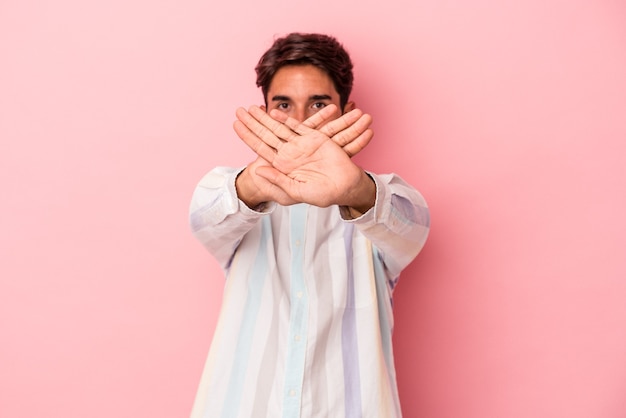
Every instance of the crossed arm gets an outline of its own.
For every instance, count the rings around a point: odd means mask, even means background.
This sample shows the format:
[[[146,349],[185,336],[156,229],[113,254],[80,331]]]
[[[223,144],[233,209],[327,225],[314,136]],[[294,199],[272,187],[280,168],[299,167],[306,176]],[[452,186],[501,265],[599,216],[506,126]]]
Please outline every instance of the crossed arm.
[[[321,207],[336,205],[348,207],[352,216],[356,217],[370,209],[375,204],[376,188],[374,182],[363,169],[353,163],[350,157],[361,151],[373,137],[373,132],[369,127],[372,121],[371,117],[357,109],[347,113],[332,121],[328,120],[337,109],[330,104],[305,121],[300,122],[275,109],[268,114],[256,105],[247,110],[241,108],[237,110],[234,128],[239,137],[257,154],[257,158],[245,168],[236,180],[237,193],[240,199],[250,207],[254,207],[263,202],[274,201],[283,205],[306,203]]]

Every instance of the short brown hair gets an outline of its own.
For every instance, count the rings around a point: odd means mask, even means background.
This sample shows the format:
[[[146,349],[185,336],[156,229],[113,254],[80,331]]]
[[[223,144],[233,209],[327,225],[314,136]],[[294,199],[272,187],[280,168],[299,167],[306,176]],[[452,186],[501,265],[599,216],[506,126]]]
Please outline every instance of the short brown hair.
[[[342,111],[348,100],[353,86],[353,65],[349,55],[342,45],[332,36],[321,34],[292,33],[281,38],[276,39],[273,44],[262,56],[255,69],[257,76],[256,85],[261,88],[267,106],[267,93],[273,77],[281,67],[289,65],[302,65],[311,64],[327,73],[333,82],[336,90],[340,97],[340,103]]]

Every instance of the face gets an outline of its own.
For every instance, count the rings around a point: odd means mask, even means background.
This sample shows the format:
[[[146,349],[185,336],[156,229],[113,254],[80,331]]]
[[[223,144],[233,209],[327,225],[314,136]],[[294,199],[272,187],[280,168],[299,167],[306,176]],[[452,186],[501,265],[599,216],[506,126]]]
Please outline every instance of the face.
[[[302,122],[324,107],[330,104],[334,104],[338,107],[336,113],[329,121],[338,118],[344,112],[351,110],[354,105],[350,101],[343,109],[340,109],[340,98],[334,86],[332,79],[322,70],[312,65],[292,65],[281,67],[274,76],[267,92],[267,111],[277,109]]]

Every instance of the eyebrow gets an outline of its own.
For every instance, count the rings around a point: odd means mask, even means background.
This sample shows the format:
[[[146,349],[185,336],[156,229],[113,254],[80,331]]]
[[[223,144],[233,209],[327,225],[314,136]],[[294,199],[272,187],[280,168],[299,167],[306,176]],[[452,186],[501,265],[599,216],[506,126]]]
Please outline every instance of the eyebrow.
[[[331,100],[331,99],[330,95],[314,95],[309,97],[309,100]]]
[[[272,97],[272,101],[289,101],[291,100],[288,96],[276,95]]]
[[[332,99],[330,95],[322,94],[320,95],[313,95],[309,97],[310,102],[311,101],[322,100],[330,100]],[[287,96],[281,95],[276,95],[272,97],[272,101],[291,101],[291,98]]]

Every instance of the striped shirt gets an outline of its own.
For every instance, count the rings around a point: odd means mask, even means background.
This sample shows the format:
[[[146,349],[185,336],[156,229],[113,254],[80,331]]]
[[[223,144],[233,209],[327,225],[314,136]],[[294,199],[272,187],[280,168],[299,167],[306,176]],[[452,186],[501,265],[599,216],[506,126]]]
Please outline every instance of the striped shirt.
[[[221,264],[226,280],[221,311],[192,412],[192,418],[401,418],[392,346],[392,293],[400,273],[423,248],[429,229],[429,212],[422,196],[396,175],[371,175],[377,190],[375,206],[359,218],[352,220],[346,208],[337,207],[321,208],[305,204],[281,206],[271,202],[252,210],[237,198],[234,181],[241,169],[218,167],[206,175],[195,189],[190,208],[190,222],[193,233]]]

